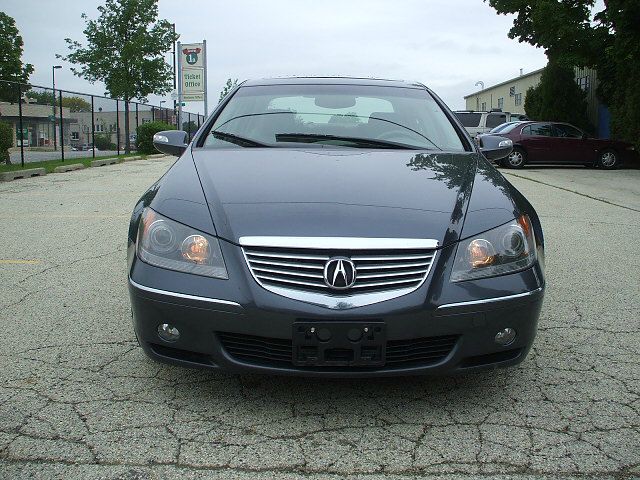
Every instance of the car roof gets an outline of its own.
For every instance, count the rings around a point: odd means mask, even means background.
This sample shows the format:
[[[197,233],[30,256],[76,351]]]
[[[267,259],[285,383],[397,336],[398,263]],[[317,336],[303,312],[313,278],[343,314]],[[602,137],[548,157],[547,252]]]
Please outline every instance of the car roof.
[[[426,86],[418,82],[412,82],[401,80],[396,80],[376,78],[354,77],[326,76],[293,76],[291,77],[282,77],[270,78],[247,80],[240,85],[243,86],[261,86],[284,85],[316,85],[320,84],[327,85],[349,85],[378,86],[422,89],[426,89]]]

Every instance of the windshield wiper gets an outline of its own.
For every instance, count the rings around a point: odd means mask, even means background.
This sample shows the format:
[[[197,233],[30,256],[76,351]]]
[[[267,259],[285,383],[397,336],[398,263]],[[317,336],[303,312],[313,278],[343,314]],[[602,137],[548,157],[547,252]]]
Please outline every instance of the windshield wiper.
[[[385,148],[389,149],[394,148],[417,150],[422,148],[418,146],[384,140],[343,136],[324,134],[289,133],[288,133],[275,134],[276,142],[309,143],[316,143],[324,140],[350,142],[358,146],[377,148]]]
[[[232,133],[216,130],[211,132],[212,136],[221,140],[238,145],[244,147],[270,147],[272,146],[250,139],[233,134]]]

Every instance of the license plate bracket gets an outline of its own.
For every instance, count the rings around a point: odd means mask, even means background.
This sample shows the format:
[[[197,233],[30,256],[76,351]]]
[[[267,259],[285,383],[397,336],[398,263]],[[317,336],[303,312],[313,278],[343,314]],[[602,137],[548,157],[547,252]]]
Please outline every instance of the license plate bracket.
[[[328,322],[306,321],[298,321],[293,323],[292,350],[292,361],[295,366],[333,367],[384,366],[386,359],[386,326],[384,322],[350,322],[334,321]]]

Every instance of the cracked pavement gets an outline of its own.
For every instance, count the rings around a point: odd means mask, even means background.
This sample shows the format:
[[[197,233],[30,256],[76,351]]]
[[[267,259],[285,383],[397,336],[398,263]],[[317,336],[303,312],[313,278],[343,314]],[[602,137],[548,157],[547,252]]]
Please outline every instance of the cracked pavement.
[[[634,238],[640,226],[640,170],[530,169],[503,172],[532,202],[541,216],[546,235],[548,288],[534,348],[524,363],[515,368],[452,377],[349,380],[323,380],[233,375],[161,365],[146,358],[134,340],[126,284],[126,231],[130,212],[139,195],[171,166],[172,158],[127,163],[0,184],[0,277],[3,288],[0,303],[0,479],[272,479],[404,479],[422,478],[465,479],[616,479],[640,477],[640,262]]]

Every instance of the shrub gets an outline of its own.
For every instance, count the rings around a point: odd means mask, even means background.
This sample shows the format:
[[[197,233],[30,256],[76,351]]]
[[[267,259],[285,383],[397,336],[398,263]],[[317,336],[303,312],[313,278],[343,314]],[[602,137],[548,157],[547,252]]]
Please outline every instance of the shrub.
[[[527,92],[525,100],[525,112],[530,119],[537,121],[553,121],[570,123],[592,133],[593,128],[588,119],[586,95],[576,83],[574,69],[550,60],[548,64],[543,71],[540,82],[536,87],[531,87]]]
[[[117,147],[111,140],[109,136],[102,134],[96,134],[94,138],[94,146],[99,150],[115,150]]]
[[[175,130],[174,126],[160,121],[151,122],[142,124],[137,127],[137,133],[136,144],[137,152],[143,154],[150,154],[157,153],[153,145],[153,136],[160,131],[169,130]]]
[[[10,164],[9,150],[13,145],[13,134],[14,136],[13,127],[9,124],[4,122],[0,122],[0,162],[4,162]]]

